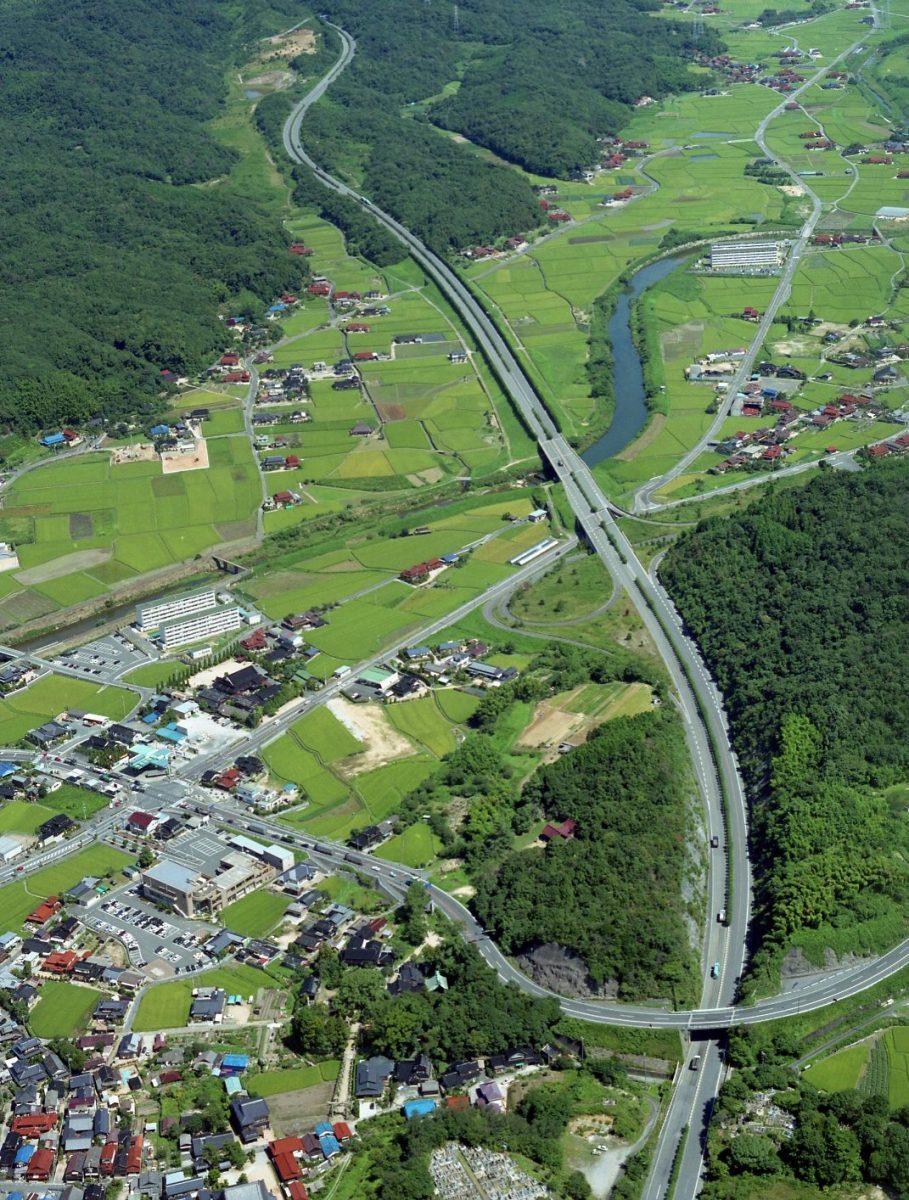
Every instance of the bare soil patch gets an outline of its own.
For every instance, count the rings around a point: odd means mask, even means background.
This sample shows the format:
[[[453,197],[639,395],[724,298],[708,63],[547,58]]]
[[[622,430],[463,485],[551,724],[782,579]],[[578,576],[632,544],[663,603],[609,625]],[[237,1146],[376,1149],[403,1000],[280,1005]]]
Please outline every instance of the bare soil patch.
[[[110,548],[97,548],[75,552],[17,573],[17,580],[25,586],[46,582],[108,561],[111,556]]]
[[[403,406],[389,403],[377,402],[376,407],[381,419],[386,422],[392,422],[406,419],[406,411]]]
[[[326,1082],[311,1087],[268,1097],[272,1128],[277,1136],[292,1136],[311,1131],[315,1124],[326,1119],[334,1089],[333,1082]]]
[[[289,53],[294,55],[306,53],[314,53],[316,48],[316,38],[314,30],[302,28],[283,35],[277,35],[266,39],[266,46],[279,49],[281,53]]]
[[[340,773],[351,777],[416,753],[414,746],[388,722],[383,709],[369,705],[356,705],[342,698],[328,700],[327,707],[356,738],[363,743],[364,749],[339,764]]]
[[[137,443],[135,444],[114,448],[111,453],[111,465],[117,465],[123,463],[143,461],[156,461],[157,455],[152,443]]]
[[[524,747],[536,748],[548,746],[557,746],[560,741],[573,740],[572,735],[581,730],[586,720],[583,714],[568,712],[546,701],[542,701],[537,704],[532,721],[519,737],[517,744]]]
[[[204,438],[194,439],[193,450],[185,452],[166,452],[161,455],[162,472],[166,475],[192,470],[209,469],[209,460],[207,444]]]

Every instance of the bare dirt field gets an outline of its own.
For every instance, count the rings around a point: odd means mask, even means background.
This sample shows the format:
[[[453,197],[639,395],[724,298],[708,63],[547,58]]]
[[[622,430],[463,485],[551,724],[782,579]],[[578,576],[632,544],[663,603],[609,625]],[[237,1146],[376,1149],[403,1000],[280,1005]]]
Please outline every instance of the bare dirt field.
[[[382,709],[372,705],[356,705],[342,698],[333,698],[327,702],[328,709],[364,746],[364,750],[339,765],[341,773],[351,777],[416,753],[414,746],[400,733],[389,724]]]
[[[157,455],[152,443],[137,443],[116,448],[111,451],[111,462],[113,466],[124,463],[143,461],[156,461]]]
[[[193,688],[210,686],[217,677],[224,675],[248,665],[235,658],[232,658],[200,671],[190,677],[187,681],[187,687]]]
[[[313,30],[302,28],[289,33],[268,38],[265,42],[265,50],[262,56],[266,62],[276,58],[294,57],[300,54],[311,54],[315,52],[316,46],[316,38]]]
[[[583,728],[588,719],[582,714],[568,712],[559,708],[547,701],[542,701],[536,705],[532,722],[519,737],[516,745],[532,748],[557,745],[560,741],[577,741],[576,735],[587,733]]]
[[[311,1131],[314,1124],[324,1120],[329,1108],[334,1089],[332,1081],[308,1088],[269,1097],[268,1102],[273,1130],[277,1136],[292,1136]]]
[[[193,450],[186,452],[168,452],[162,453],[161,458],[162,471],[165,475],[193,470],[208,469],[209,461],[207,443],[204,438],[194,439]]]

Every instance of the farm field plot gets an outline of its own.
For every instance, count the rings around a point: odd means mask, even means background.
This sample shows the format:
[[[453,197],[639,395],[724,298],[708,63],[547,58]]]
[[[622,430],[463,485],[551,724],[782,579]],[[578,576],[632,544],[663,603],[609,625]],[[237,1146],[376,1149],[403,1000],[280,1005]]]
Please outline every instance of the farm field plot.
[[[136,704],[136,695],[122,688],[99,685],[64,676],[50,675],[41,677],[24,689],[0,700],[0,745],[13,745],[22,739],[32,729],[57,716],[69,708],[77,708],[118,719],[126,715]]]
[[[313,249],[311,265],[331,278],[338,290],[378,293],[391,311],[385,316],[349,314],[331,328],[316,328],[328,314],[323,302],[307,298],[304,309],[283,322],[288,340],[274,350],[274,363],[280,367],[295,362],[333,361],[359,352],[391,355],[387,361],[362,363],[363,392],[334,393],[329,381],[315,381],[311,386],[313,420],[299,441],[305,477],[319,484],[371,490],[379,480],[383,491],[394,485],[404,491],[440,480],[448,474],[490,471],[506,460],[512,440],[526,452],[527,442],[514,421],[500,387],[472,357],[462,364],[447,361],[450,351],[470,345],[458,321],[442,297],[421,278],[411,281],[406,267],[380,272],[347,255],[337,230],[312,216],[290,224],[290,229]],[[349,426],[364,420],[377,431],[365,446],[348,436]],[[407,436],[387,435],[387,431],[404,420],[412,426]],[[411,335],[424,337],[422,344],[399,344],[394,339]],[[350,322],[367,325],[366,331],[344,336]],[[306,520],[305,510],[291,509],[298,520]],[[294,522],[290,516],[283,516],[282,527]]]
[[[259,502],[259,483],[248,440],[240,437],[216,437],[208,443],[210,468],[163,476],[159,462],[112,464],[107,454],[96,453],[47,465],[20,478],[11,486],[0,522],[0,535],[17,541],[21,568],[11,574],[21,590],[0,599],[0,625],[27,619],[29,597],[39,616],[58,607],[103,594],[113,584],[191,556],[252,528],[250,522]],[[214,414],[211,420],[233,421],[231,411]]]
[[[479,703],[479,698],[450,688],[436,691],[435,696],[437,702],[442,711],[449,720],[458,724],[466,722],[476,709]]]
[[[239,993],[245,998],[254,997],[260,988],[273,986],[273,981],[261,971],[243,964],[232,964],[201,973],[191,980],[170,982],[150,987],[142,995],[132,1027],[137,1033],[163,1029],[184,1027],[188,1018],[192,997],[193,988],[219,987],[231,994]]]
[[[902,1108],[909,1102],[909,1028],[901,1026],[888,1030],[884,1036],[889,1069],[889,1102],[892,1110]]]
[[[312,553],[298,562],[289,559],[257,577],[246,589],[268,616],[279,617],[315,606],[333,604],[324,627],[309,632],[305,640],[321,652],[308,666],[311,673],[324,680],[340,665],[353,665],[375,653],[396,638],[406,640],[408,631],[424,624],[427,617],[443,616],[514,570],[507,562],[514,554],[546,537],[550,528],[545,524],[507,526],[503,517],[526,515],[532,504],[524,497],[511,502],[482,506],[427,523],[428,533],[417,537],[389,537],[366,542],[352,541],[341,562]],[[431,585],[414,587],[392,578],[401,570],[433,557],[459,552],[485,534],[502,532],[474,551],[462,565],[447,568]]]
[[[24,919],[41,900],[50,895],[60,895],[88,874],[101,877],[122,867],[132,861],[131,857],[105,844],[97,844],[28,877],[27,881],[18,881],[0,888],[0,908],[4,912],[6,925],[11,929],[19,929]]]
[[[455,739],[452,724],[436,702],[435,696],[426,696],[400,704],[390,705],[387,711],[389,721],[400,731],[424,747],[432,754],[439,758],[455,749]]]
[[[259,890],[235,902],[224,909],[221,915],[221,925],[247,937],[261,937],[271,931],[281,918],[288,904],[288,897],[271,891]]]
[[[65,981],[49,980],[41,986],[40,999],[27,1020],[33,1035],[44,1038],[69,1038],[85,1029],[89,1016],[102,993],[92,988],[73,984]]]
[[[331,711],[322,706],[305,715],[292,726],[289,732],[306,748],[312,751],[323,763],[331,764],[363,750],[363,745],[342,723]]]
[[[622,716],[633,716],[652,710],[652,691],[648,684],[636,683],[627,684],[613,683],[604,685],[592,683],[537,703],[533,710],[531,719],[521,732],[517,740],[517,745],[534,749],[556,747],[559,743],[568,742],[574,745],[584,741],[592,730],[606,721]]]
[[[248,1076],[247,1083],[249,1092],[264,1098],[310,1087],[323,1082],[331,1082],[336,1079],[340,1069],[340,1062],[336,1060],[327,1060],[315,1065],[297,1068],[277,1069],[258,1073]]]
[[[804,1078],[820,1090],[831,1092],[848,1090],[856,1087],[868,1061],[871,1045],[868,1041],[849,1047],[811,1066],[803,1072]]]

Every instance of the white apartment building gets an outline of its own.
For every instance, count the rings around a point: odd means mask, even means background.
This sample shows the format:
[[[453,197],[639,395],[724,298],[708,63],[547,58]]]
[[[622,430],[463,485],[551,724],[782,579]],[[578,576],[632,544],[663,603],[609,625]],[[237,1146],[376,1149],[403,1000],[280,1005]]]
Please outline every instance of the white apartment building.
[[[145,631],[158,629],[166,622],[215,608],[215,588],[204,588],[195,591],[178,594],[168,598],[137,605],[135,622],[139,629]]]
[[[164,649],[170,649],[206,639],[238,629],[242,626],[242,616],[240,607],[235,605],[210,608],[205,611],[197,612],[163,622],[158,628],[156,638]]]

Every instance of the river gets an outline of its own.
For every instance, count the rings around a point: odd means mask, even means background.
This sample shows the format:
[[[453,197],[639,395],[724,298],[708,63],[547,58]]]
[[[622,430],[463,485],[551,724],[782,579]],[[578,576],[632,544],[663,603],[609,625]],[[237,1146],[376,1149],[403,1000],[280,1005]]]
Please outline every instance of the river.
[[[609,429],[581,455],[586,466],[593,467],[621,451],[640,434],[646,423],[649,411],[647,406],[641,360],[633,341],[630,322],[632,305],[644,291],[664,278],[688,259],[689,255],[679,255],[658,260],[640,269],[620,295],[615,310],[608,323],[608,331],[613,353],[613,384],[615,400],[615,410]]]

